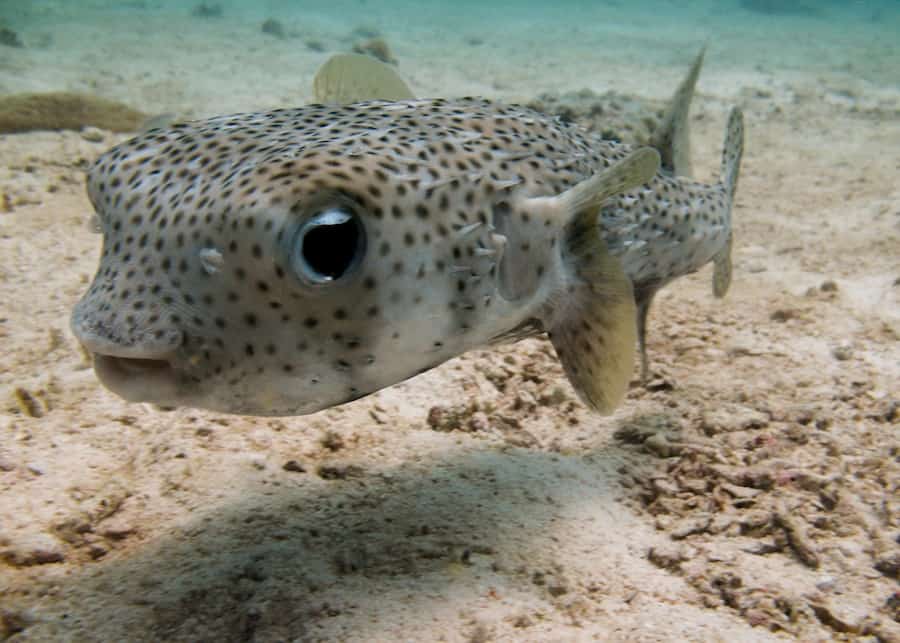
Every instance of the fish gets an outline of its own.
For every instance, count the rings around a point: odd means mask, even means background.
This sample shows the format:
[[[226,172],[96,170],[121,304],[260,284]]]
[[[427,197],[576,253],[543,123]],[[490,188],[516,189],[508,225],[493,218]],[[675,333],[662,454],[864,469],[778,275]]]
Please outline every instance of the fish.
[[[97,274],[71,314],[70,328],[92,358],[101,384],[128,401],[257,416],[303,415],[351,401],[424,372],[468,350],[547,333],[578,396],[597,413],[612,413],[627,393],[638,344],[636,285],[664,283],[721,255],[730,239],[730,214],[742,146],[739,111],[732,111],[720,182],[705,185],[672,174],[658,149],[614,143],[530,109],[479,98],[378,100],[338,105],[315,105],[217,117],[146,132],[105,152],[90,169],[86,186],[104,239]]]
[[[651,377],[646,342],[649,314],[653,299],[660,289],[679,278],[697,271],[708,263],[713,262],[712,290],[715,298],[724,298],[731,284],[733,236],[731,222],[731,212],[737,187],[743,152],[744,128],[742,111],[733,108],[728,116],[719,182],[711,186],[691,181],[692,167],[690,153],[689,110],[705,55],[705,46],[695,58],[687,74],[674,93],[660,125],[653,133],[648,143],[661,154],[661,173],[666,179],[652,189],[619,195],[603,206],[599,220],[610,252],[622,261],[624,270],[632,281],[638,312],[637,323],[641,382],[646,385]]]

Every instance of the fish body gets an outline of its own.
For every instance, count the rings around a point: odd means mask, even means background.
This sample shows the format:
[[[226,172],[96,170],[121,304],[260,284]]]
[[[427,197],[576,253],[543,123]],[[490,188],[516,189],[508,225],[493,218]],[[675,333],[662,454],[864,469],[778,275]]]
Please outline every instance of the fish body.
[[[658,153],[611,142],[529,109],[479,99],[374,101],[342,106],[314,106],[213,118],[149,132],[107,151],[91,169],[87,187],[105,239],[99,268],[91,287],[73,311],[72,330],[95,358],[95,370],[105,386],[129,400],[255,415],[302,415],[352,400],[422,372],[472,348],[547,331],[576,390],[595,409],[610,412],[625,393],[637,336],[633,284],[662,283],[707,263],[730,237],[731,188],[725,183],[703,185],[660,170]]]

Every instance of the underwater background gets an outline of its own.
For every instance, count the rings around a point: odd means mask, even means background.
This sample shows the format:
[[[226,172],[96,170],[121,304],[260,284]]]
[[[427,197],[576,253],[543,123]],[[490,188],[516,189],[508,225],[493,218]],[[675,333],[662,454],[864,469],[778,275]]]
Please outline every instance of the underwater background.
[[[0,0],[0,535],[0,640],[641,641],[900,640],[900,441],[900,2],[893,0],[454,1],[358,1]],[[316,70],[334,53],[357,51],[385,60],[423,97],[477,96],[525,104],[625,142],[645,142],[678,83],[703,45],[708,48],[691,116],[693,165],[701,181],[717,177],[726,116],[733,105],[745,111],[747,144],[735,211],[734,283],[726,299],[712,299],[709,267],[666,288],[655,301],[649,346],[654,372],[647,388],[635,383],[615,416],[598,418],[578,403],[545,339],[473,352],[356,402],[309,416],[273,419],[236,417],[186,409],[166,412],[122,401],[101,387],[68,325],[69,314],[93,276],[100,248],[84,186],[87,169],[101,153],[151,124],[310,103]]]

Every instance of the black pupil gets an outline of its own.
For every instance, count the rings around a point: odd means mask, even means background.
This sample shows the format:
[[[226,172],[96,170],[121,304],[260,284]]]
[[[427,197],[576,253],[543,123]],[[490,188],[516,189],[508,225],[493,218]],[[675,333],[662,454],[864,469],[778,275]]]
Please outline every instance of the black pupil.
[[[304,236],[302,243],[302,254],[310,269],[323,276],[332,279],[336,279],[340,277],[351,267],[359,246],[359,233],[358,224],[351,218],[344,222],[335,224],[320,224],[307,231]]]

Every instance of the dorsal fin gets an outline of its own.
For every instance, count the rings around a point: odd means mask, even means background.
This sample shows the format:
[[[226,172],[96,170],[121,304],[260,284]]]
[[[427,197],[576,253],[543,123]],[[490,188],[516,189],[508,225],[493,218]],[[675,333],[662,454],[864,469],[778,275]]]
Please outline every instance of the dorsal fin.
[[[398,101],[416,98],[405,82],[393,68],[369,56],[352,53],[334,55],[320,67],[314,79],[314,94],[316,102],[330,104],[347,104],[369,100],[383,100]]]
[[[696,84],[703,63],[706,47],[698,53],[688,73],[675,92],[666,110],[661,123],[651,136],[650,145],[659,152],[661,159],[661,170],[673,176],[692,176],[689,127],[689,112]]]

